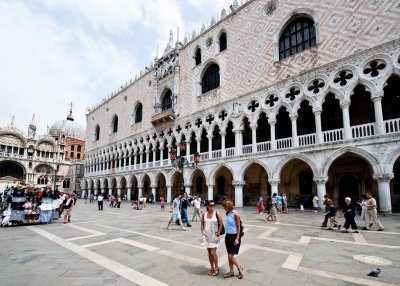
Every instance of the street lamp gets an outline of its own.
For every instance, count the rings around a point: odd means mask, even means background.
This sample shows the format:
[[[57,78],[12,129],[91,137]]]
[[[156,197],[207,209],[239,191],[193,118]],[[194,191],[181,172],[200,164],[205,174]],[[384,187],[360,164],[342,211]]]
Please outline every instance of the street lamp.
[[[175,149],[172,149],[169,154],[170,155],[170,159],[173,167],[178,168],[180,171],[182,176],[181,187],[181,192],[184,192],[184,182],[183,169],[186,168],[195,169],[200,161],[200,155],[197,151],[194,155],[194,163],[190,163],[183,155],[177,156],[176,151]],[[186,149],[186,143],[187,142],[183,141],[179,144],[180,154],[182,154]]]

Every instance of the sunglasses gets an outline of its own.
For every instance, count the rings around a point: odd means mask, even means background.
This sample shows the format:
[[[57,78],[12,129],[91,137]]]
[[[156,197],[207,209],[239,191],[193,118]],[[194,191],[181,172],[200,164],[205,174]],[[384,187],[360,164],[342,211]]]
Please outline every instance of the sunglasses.
[[[215,205],[207,205],[210,207],[215,207]]]

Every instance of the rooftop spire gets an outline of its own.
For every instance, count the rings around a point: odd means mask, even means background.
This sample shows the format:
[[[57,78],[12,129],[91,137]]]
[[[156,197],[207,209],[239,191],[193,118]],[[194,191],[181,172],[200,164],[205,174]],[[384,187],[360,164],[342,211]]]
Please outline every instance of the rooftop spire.
[[[30,125],[31,126],[36,126],[35,118],[35,114],[33,113],[32,119]]]
[[[74,116],[72,114],[72,108],[73,104],[71,101],[70,106],[70,112],[68,116],[67,115],[67,120],[74,121]]]

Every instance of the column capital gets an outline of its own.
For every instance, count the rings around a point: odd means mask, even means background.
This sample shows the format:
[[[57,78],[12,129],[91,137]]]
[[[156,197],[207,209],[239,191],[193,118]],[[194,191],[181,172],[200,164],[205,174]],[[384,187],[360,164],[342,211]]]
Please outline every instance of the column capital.
[[[344,101],[340,101],[340,106],[342,109],[345,108],[349,108],[351,104],[350,100],[342,100]]]
[[[185,189],[187,187],[192,187],[192,184],[186,183],[184,185]]]
[[[317,106],[319,107],[314,107],[313,110],[314,115],[320,115],[321,114],[323,110],[322,111],[322,107],[321,107]]]
[[[280,181],[279,179],[269,179],[268,182],[272,185],[270,186],[275,185],[279,185]]]
[[[381,182],[389,182],[394,178],[394,174],[392,173],[388,173],[384,174],[374,174],[373,177],[376,181],[380,183]]]
[[[381,101],[384,96],[384,91],[380,91],[376,93],[371,96],[371,98],[373,102],[380,101]]]
[[[314,177],[313,180],[316,184],[321,184],[325,185],[328,180],[328,177]]]
[[[291,120],[292,121],[293,121],[297,120],[298,116],[297,114],[293,114],[289,115],[289,116]]]
[[[209,184],[206,186],[210,187],[214,187],[216,185],[214,184]]]
[[[151,188],[156,188],[158,186],[156,185],[150,185]]]
[[[220,133],[219,133],[221,137],[222,137],[226,136],[227,132],[225,130],[221,130]]]
[[[246,185],[246,181],[232,181],[232,185],[235,186],[242,186]]]
[[[167,189],[168,188],[172,188],[174,186],[171,184],[166,184]]]

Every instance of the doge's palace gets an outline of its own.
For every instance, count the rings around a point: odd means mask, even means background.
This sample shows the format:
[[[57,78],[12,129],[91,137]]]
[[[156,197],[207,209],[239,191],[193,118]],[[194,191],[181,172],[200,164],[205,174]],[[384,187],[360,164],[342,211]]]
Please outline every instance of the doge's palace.
[[[240,5],[237,1],[201,27],[200,33],[194,32],[180,41],[171,33],[164,52],[154,63],[93,107],[88,110],[85,149],[85,175],[80,187],[89,193],[112,193],[125,196],[130,200],[153,194],[157,200],[162,196],[169,201],[182,190],[192,194],[198,194],[204,199],[216,199],[227,196],[233,198],[237,207],[255,203],[260,194],[286,193],[290,205],[296,205],[301,200],[307,206],[312,195],[317,194],[322,208],[323,196],[328,193],[339,206],[347,196],[357,201],[365,192],[372,192],[378,201],[379,211],[387,212],[400,209],[400,29],[400,7],[397,1],[348,0],[328,1],[304,0],[249,0]],[[172,150],[192,164],[198,155],[201,161],[193,168],[176,169],[169,155]]]

